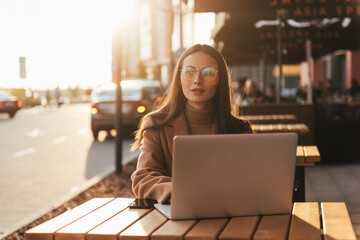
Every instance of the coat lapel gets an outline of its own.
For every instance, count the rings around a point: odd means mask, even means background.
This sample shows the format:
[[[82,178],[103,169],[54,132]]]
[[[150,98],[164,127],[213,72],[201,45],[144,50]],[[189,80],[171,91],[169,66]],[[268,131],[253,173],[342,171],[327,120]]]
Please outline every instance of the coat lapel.
[[[186,121],[184,114],[180,114],[179,116],[174,119],[171,125],[172,125],[173,131],[173,137],[177,135],[189,135],[189,132]]]
[[[173,153],[173,138],[178,135],[189,135],[189,133],[185,118],[184,114],[180,114],[178,117],[174,118],[170,125],[167,127],[166,128],[166,134],[168,137],[167,141],[168,141],[169,150],[171,154],[172,157]]]

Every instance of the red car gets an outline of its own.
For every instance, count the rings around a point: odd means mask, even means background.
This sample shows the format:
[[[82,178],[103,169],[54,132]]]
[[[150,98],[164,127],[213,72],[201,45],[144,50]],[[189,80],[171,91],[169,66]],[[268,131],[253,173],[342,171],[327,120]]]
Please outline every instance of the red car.
[[[0,113],[8,113],[11,119],[12,118],[13,118],[19,109],[21,108],[22,104],[21,100],[17,99],[18,98],[12,95],[8,92],[4,90],[0,90]]]

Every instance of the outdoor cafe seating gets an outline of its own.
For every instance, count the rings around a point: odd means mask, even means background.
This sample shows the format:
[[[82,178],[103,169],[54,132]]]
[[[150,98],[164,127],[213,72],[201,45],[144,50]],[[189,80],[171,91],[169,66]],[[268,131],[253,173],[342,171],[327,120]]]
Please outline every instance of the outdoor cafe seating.
[[[134,200],[130,198],[94,198],[79,206],[33,228],[25,232],[25,240],[42,239],[68,240],[84,239],[94,240],[121,239],[218,239],[320,239],[356,239],[345,203],[338,203],[294,202],[292,213],[283,215],[252,216],[194,220],[187,220],[175,221],[169,220],[156,209],[129,209],[128,205]],[[297,166],[311,166],[320,161],[320,155],[316,146],[301,146],[297,146]]]

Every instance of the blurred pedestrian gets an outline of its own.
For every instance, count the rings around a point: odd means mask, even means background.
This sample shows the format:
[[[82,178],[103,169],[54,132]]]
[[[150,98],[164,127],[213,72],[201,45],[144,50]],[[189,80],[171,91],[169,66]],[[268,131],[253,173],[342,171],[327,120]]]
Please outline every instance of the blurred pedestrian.
[[[59,108],[61,107],[62,103],[61,94],[59,86],[55,88],[54,91],[54,96],[56,100],[57,106]]]
[[[133,191],[137,198],[143,198],[154,199],[161,203],[170,201],[171,193],[172,139],[176,133],[189,134],[218,134],[241,133],[253,133],[249,122],[238,117],[231,99],[231,80],[227,65],[223,57],[217,50],[210,46],[197,44],[189,48],[182,54],[175,67],[169,91],[157,109],[143,117],[136,135],[133,150],[142,145],[136,171],[131,175]]]
[[[313,86],[313,94],[314,102],[316,102],[320,99],[323,98],[323,97],[326,92],[325,84],[323,80],[322,80],[318,81],[318,82],[316,86]]]
[[[356,101],[360,101],[360,86],[358,82],[354,77],[351,81],[351,86],[348,91],[348,98],[349,102]]]
[[[275,102],[276,100],[276,93],[275,84],[273,83],[271,83],[267,85],[265,90],[264,97],[264,101],[262,102]]]
[[[327,96],[333,99],[336,97],[337,92],[335,86],[334,87],[334,83],[330,78],[330,81],[329,79],[327,83],[326,94]]]
[[[46,89],[45,94],[45,99],[43,99],[42,104],[44,107],[50,107],[51,105],[51,94],[50,89]]]
[[[234,94],[235,102],[236,106],[240,106],[241,104],[241,100],[243,99],[244,95],[244,86],[247,79],[247,77],[241,77],[237,79],[234,86]]]

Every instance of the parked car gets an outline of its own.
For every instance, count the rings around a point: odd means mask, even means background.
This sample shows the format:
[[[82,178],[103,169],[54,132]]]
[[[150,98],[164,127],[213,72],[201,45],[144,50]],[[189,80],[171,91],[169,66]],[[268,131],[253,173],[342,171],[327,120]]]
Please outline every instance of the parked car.
[[[0,90],[0,113],[8,113],[11,119],[12,118],[13,118],[22,105],[22,101],[16,97],[12,95],[8,92],[4,90]]]
[[[136,127],[141,117],[152,110],[154,102],[160,95],[160,81],[140,80],[121,80],[122,96],[122,129],[131,129],[131,127]],[[91,95],[91,128],[94,139],[96,140],[100,131],[105,130],[109,132],[115,128],[116,100],[116,83],[106,83],[94,89]]]

